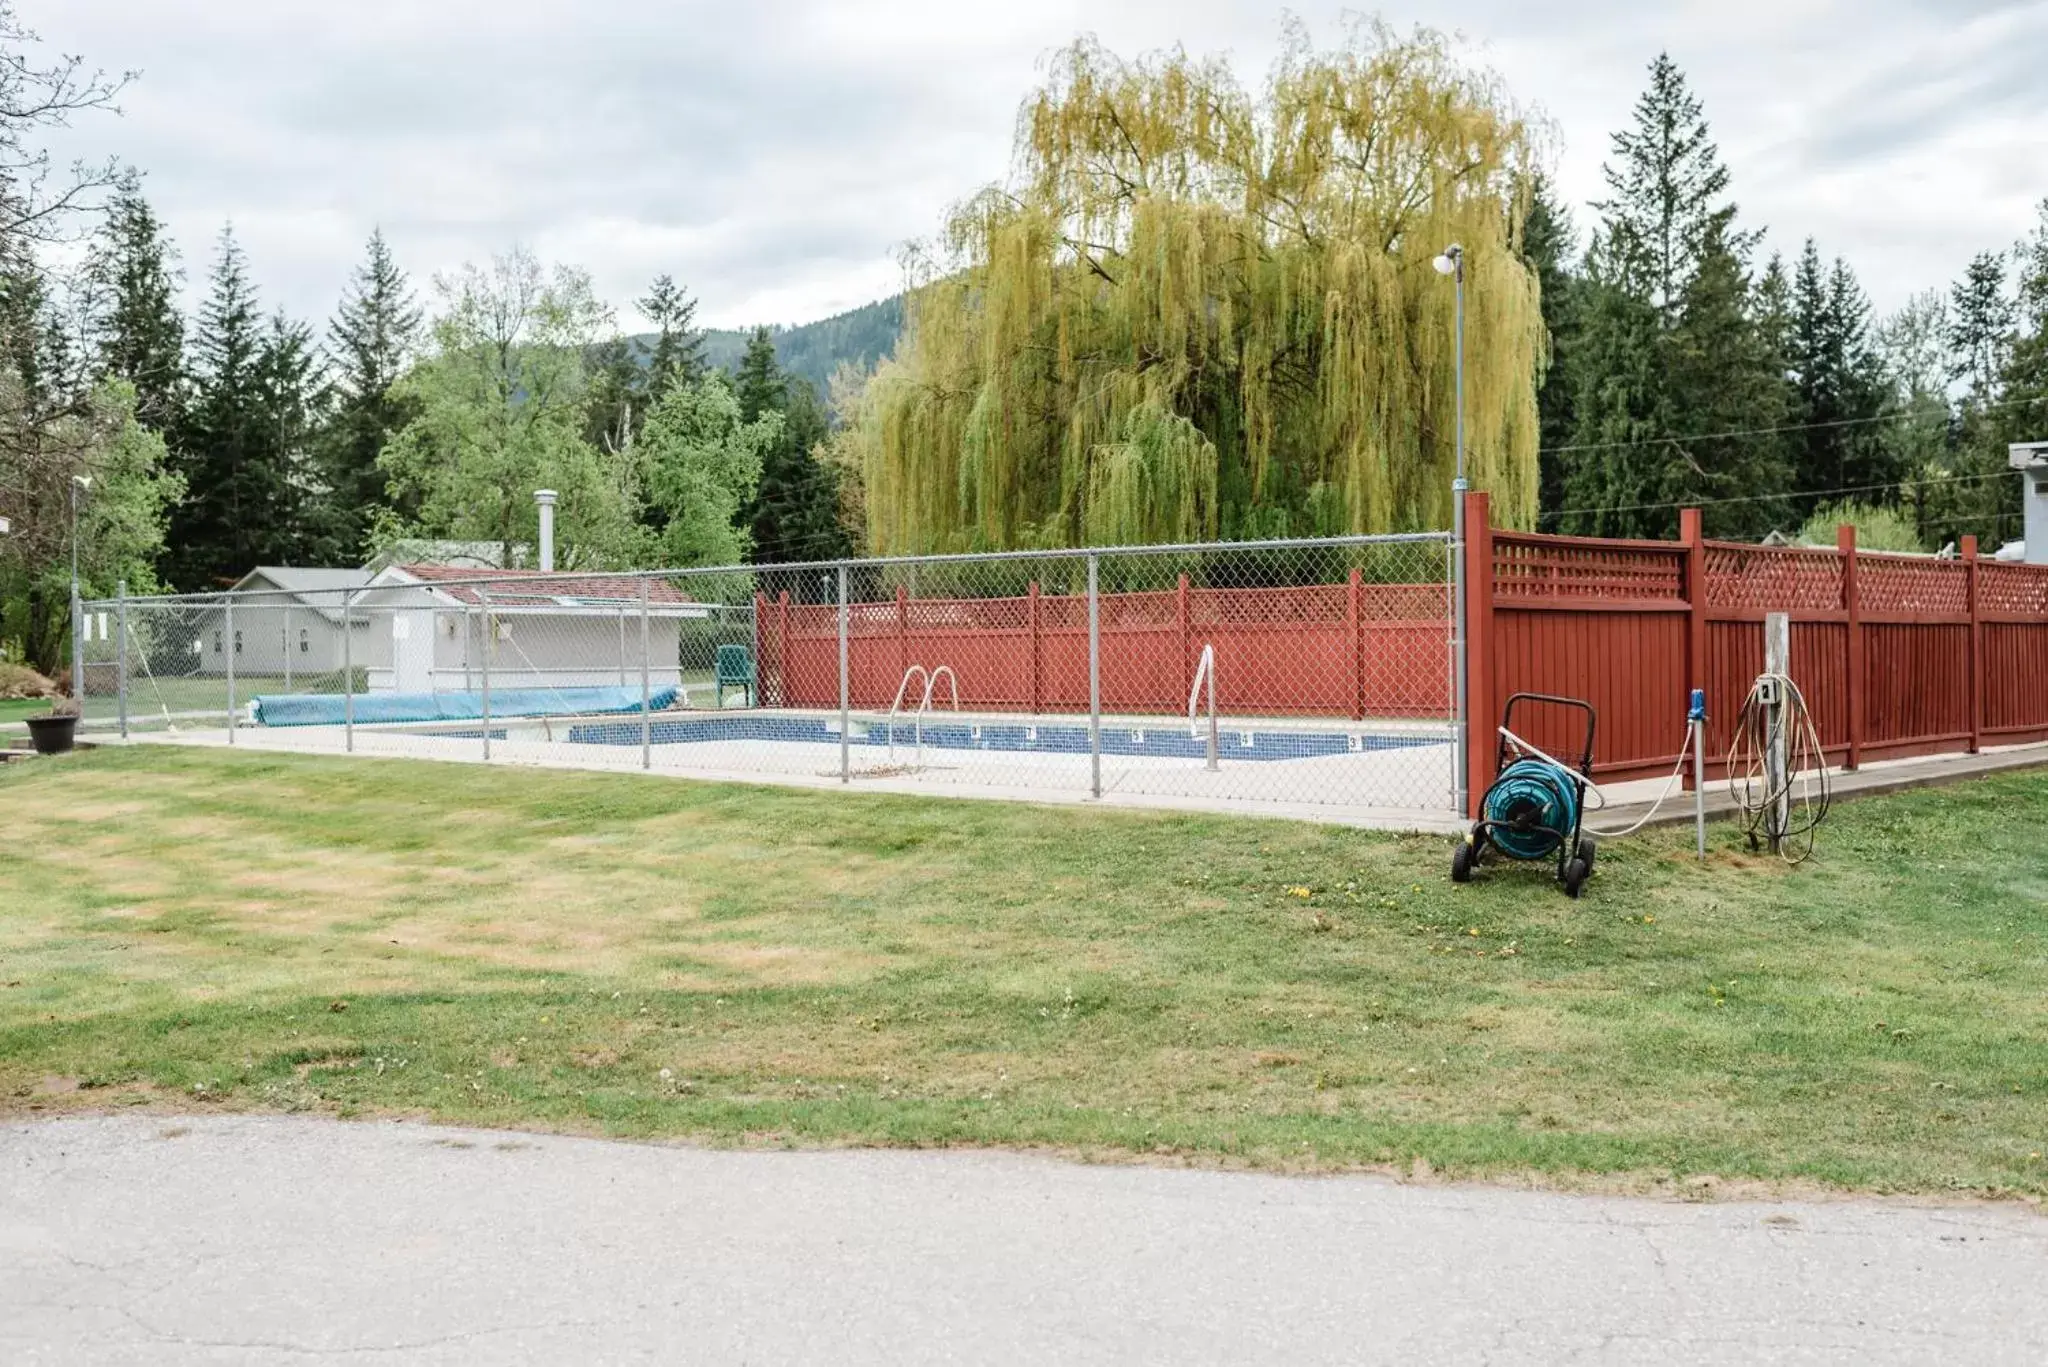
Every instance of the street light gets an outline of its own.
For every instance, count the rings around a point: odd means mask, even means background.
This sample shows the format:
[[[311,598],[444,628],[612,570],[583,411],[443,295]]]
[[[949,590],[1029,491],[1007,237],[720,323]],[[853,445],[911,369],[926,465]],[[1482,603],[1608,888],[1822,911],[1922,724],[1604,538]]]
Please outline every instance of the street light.
[[[1455,279],[1455,473],[1453,487],[1453,585],[1455,601],[1454,636],[1454,686],[1456,703],[1462,722],[1454,741],[1454,798],[1461,815],[1465,812],[1468,798],[1467,745],[1473,721],[1470,715],[1467,669],[1467,619],[1464,565],[1465,523],[1464,496],[1467,490],[1464,388],[1465,350],[1465,309],[1464,304],[1465,258],[1462,247],[1454,242],[1432,261],[1436,272]]]
[[[70,548],[71,562],[70,585],[72,632],[72,695],[82,705],[84,696],[82,635],[84,627],[78,568],[79,550],[77,525],[79,495],[90,488],[93,477],[73,474],[68,487],[70,510]]]

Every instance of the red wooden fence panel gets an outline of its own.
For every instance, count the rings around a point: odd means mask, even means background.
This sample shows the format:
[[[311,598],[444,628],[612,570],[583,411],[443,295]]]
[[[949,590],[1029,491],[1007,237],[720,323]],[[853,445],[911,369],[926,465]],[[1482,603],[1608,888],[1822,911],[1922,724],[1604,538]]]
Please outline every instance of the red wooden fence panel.
[[[1474,690],[1474,746],[1489,763],[1501,706],[1514,692],[1538,692],[1585,699],[1597,709],[1596,774],[1620,779],[1670,769],[1683,731],[1688,605],[1683,594],[1687,548],[1678,543],[1595,540],[1493,531],[1492,536],[1492,598],[1487,649],[1491,675],[1484,706]],[[1517,721],[1517,734],[1562,759],[1577,743],[1579,720],[1557,709],[1540,709]]]

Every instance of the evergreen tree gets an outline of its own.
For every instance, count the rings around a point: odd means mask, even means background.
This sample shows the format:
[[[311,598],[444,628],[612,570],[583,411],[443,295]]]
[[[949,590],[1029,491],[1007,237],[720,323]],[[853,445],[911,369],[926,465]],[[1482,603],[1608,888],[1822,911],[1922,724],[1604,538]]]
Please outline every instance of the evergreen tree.
[[[1816,243],[1808,238],[1798,265],[1793,288],[1793,325],[1787,358],[1796,376],[1792,423],[1805,429],[1795,435],[1792,479],[1804,496],[1799,500],[1802,516],[1827,500],[1844,496],[1822,491],[1849,490],[1859,502],[1883,506],[1893,500],[1897,491],[1880,487],[1897,476],[1877,423],[1884,401],[1884,387],[1870,333],[1868,302],[1847,263],[1840,259],[1824,268]]]
[[[2007,291],[2007,263],[2003,253],[1985,252],[1973,259],[1951,292],[1950,325],[1951,375],[1962,387],[1953,434],[1951,520],[1935,532],[1947,541],[1969,532],[1990,540],[2004,533],[2003,516],[2016,494],[2003,487],[2015,482],[2008,472],[2006,453],[2001,439],[2004,416],[2001,410],[2008,360],[2012,352],[2017,310]]]
[[[650,401],[656,401],[677,383],[693,384],[705,374],[702,333],[692,327],[697,303],[665,273],[654,280],[648,295],[636,303],[641,313],[657,327],[657,338],[649,360],[646,389]]]
[[[771,413],[780,417],[779,431],[763,452],[759,480],[740,516],[750,531],[751,553],[758,564],[839,558],[852,552],[840,521],[837,470],[817,457],[829,434],[828,414],[809,381],[789,376],[781,370],[769,329],[756,328],[739,367],[734,386],[742,421],[752,423]]]
[[[320,443],[320,477],[324,488],[310,526],[325,561],[355,562],[368,553],[371,530],[381,510],[392,506],[386,476],[377,459],[387,444],[417,413],[416,401],[394,390],[417,345],[422,315],[407,278],[379,230],[371,234],[363,263],[358,267],[329,326],[326,352],[332,375],[334,409]]]
[[[175,249],[141,190],[139,179],[131,170],[117,188],[86,264],[86,281],[92,297],[90,325],[100,374],[124,379],[135,391],[139,421],[160,432],[175,428],[182,414],[185,390],[184,361],[184,323],[176,299],[182,280]]]
[[[771,331],[766,327],[757,327],[750,337],[743,357],[735,372],[733,387],[742,409],[743,421],[751,423],[765,412],[782,410],[787,403],[788,385],[779,365]]]
[[[1636,106],[1634,126],[1616,135],[1605,176],[1611,192],[1588,254],[1574,364],[1574,442],[1562,466],[1567,527],[1609,534],[1667,536],[1675,531],[1678,503],[1714,501],[1709,521],[1718,534],[1751,534],[1780,516],[1774,497],[1787,489],[1781,445],[1770,438],[1715,436],[1780,424],[1785,412],[1782,374],[1772,327],[1760,326],[1746,259],[1755,239],[1735,227],[1736,206],[1724,198],[1729,183],[1700,108],[1675,65],[1662,55],[1652,64],[1649,88]]]
[[[1576,235],[1567,209],[1557,201],[1547,177],[1539,175],[1535,180],[1523,233],[1523,255],[1539,284],[1543,322],[1549,339],[1549,352],[1537,398],[1539,420],[1540,508],[1551,513],[1562,507],[1564,471],[1561,449],[1572,442],[1574,424],[1572,362],[1575,356],[1578,299],[1571,265]]]
[[[2000,405],[1988,426],[1993,470],[2009,443],[2048,441],[2048,198],[2041,202],[2036,228],[2015,252],[2018,279],[2014,327],[2001,370]],[[1987,480],[1980,516],[1986,521],[1980,533],[1996,543],[2022,534],[2019,479]]]
[[[298,500],[289,450],[276,433],[265,371],[277,343],[274,334],[267,335],[241,248],[228,227],[221,232],[217,258],[193,336],[194,393],[172,451],[177,471],[183,478],[187,495],[172,517],[166,561],[167,578],[182,591],[200,591],[231,583],[256,565],[287,561],[296,544]]]
[[[587,368],[587,388],[584,400],[584,438],[592,447],[615,455],[630,450],[643,419],[648,397],[648,376],[637,357],[634,344],[624,337],[614,336],[594,347]]]

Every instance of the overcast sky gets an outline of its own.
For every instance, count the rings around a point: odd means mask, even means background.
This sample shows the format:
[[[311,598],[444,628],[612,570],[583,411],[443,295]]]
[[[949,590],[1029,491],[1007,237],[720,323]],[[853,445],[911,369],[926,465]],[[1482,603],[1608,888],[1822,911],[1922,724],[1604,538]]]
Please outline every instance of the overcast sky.
[[[1215,0],[714,0],[15,0],[21,18],[54,48],[141,73],[120,118],[85,117],[62,140],[62,151],[117,156],[140,167],[197,280],[222,222],[232,220],[267,302],[323,319],[376,224],[417,278],[523,241],[543,257],[583,264],[632,328],[631,300],[657,272],[671,272],[701,299],[700,321],[716,325],[808,321],[895,291],[897,246],[935,230],[948,203],[1006,171],[1017,105],[1038,78],[1043,54],[1087,31],[1124,55],[1178,43],[1197,54],[1228,53],[1246,85],[1260,83],[1279,42],[1276,6]],[[1853,262],[1881,309],[1954,277],[1972,254],[2019,237],[2048,188],[2048,0],[1436,0],[1399,0],[1380,11],[1402,29],[1421,21],[1455,31],[1556,127],[1559,184],[1574,205],[1598,195],[1600,164],[1660,48],[1672,52],[1705,103],[1747,222],[1790,251],[1809,233]],[[1345,6],[1305,0],[1292,6],[1319,40],[1334,40]]]

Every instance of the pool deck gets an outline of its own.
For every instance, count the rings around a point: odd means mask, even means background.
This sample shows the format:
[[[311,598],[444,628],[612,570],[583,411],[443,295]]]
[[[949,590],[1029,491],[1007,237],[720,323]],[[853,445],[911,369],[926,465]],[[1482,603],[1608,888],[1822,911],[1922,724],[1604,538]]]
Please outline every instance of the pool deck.
[[[644,769],[640,745],[571,742],[564,723],[635,727],[637,716],[492,720],[488,760],[479,723],[456,724],[462,735],[441,734],[449,725],[356,726],[351,750],[343,727],[235,728],[234,749],[520,765],[843,791],[1260,816],[1406,832],[1448,834],[1460,828],[1451,806],[1451,733],[1441,721],[1334,722],[1308,718],[1219,718],[1219,766],[1186,755],[1102,754],[1100,798],[1092,795],[1090,754],[1071,750],[1030,751],[926,746],[920,768],[915,747],[900,740],[893,750],[857,739],[849,746],[850,778],[841,779],[839,742],[727,739],[652,744]],[[1280,759],[1231,760],[1230,750],[1247,733],[1360,735],[1402,742],[1390,748]],[[217,725],[136,734],[127,742],[96,735],[97,744],[168,744],[220,748],[231,744],[228,730]],[[1085,729],[1086,716],[1024,717],[947,713],[943,722]],[[1186,718],[1104,716],[1104,730],[1185,734]],[[828,719],[836,728],[838,713],[663,713],[652,718],[655,725],[741,716]],[[856,723],[878,724],[887,718],[855,713]]]

